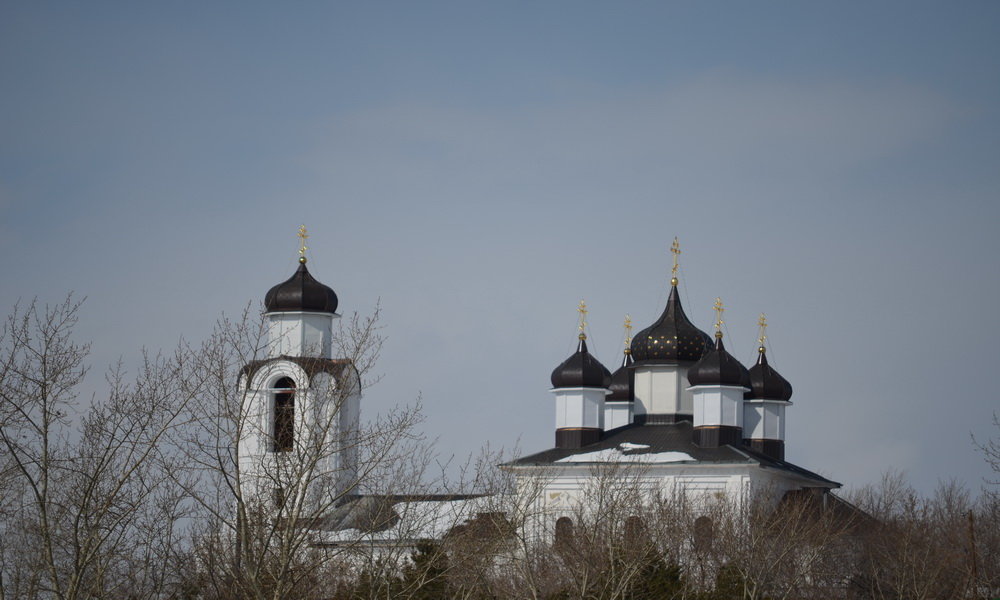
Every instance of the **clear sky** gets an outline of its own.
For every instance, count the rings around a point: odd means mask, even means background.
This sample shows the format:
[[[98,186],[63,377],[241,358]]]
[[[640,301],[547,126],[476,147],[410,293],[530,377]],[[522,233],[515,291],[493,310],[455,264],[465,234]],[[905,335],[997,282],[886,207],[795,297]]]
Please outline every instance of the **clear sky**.
[[[682,240],[682,298],[694,323],[709,331],[714,297],[725,301],[729,350],[748,363],[754,358],[757,313],[769,315],[772,363],[796,388],[787,426],[787,458],[847,485],[871,482],[889,467],[904,470],[923,491],[950,477],[977,488],[987,469],[969,437],[999,435],[989,424],[997,399],[1000,275],[1000,4],[993,2],[298,2],[7,2],[0,5],[0,301],[7,311],[20,297],[57,301],[70,289],[87,298],[80,336],[92,340],[95,372],[117,358],[201,337],[222,312],[233,313],[294,271],[299,223],[310,228],[310,269],[340,295],[342,312],[368,312],[381,297],[388,341],[381,365],[386,378],[363,401],[367,416],[423,393],[427,435],[438,438],[442,452],[464,456],[485,442],[534,452],[553,444],[554,406],[547,376],[575,348],[575,305],[583,297],[590,305],[591,349],[612,370],[621,358],[621,320],[627,311],[640,329],[658,317],[668,290],[671,239]]]

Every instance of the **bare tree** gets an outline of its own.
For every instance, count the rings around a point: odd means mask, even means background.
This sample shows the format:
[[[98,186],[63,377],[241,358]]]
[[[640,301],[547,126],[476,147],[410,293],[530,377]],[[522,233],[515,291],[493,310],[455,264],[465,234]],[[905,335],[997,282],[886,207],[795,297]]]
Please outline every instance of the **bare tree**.
[[[371,483],[386,479],[399,485],[418,480],[422,455],[415,427],[421,420],[419,406],[400,407],[367,421],[363,426],[345,430],[343,418],[350,400],[377,380],[374,369],[382,344],[378,308],[371,316],[348,318],[334,337],[338,360],[302,359],[304,368],[331,369],[330,377],[312,377],[302,412],[309,411],[310,419],[297,422],[295,443],[254,463],[238,453],[240,440],[252,436],[271,437],[250,399],[254,369],[267,367],[267,344],[264,323],[249,307],[238,320],[221,320],[208,340],[191,353],[198,357],[181,379],[200,394],[188,407],[186,428],[178,431],[178,447],[183,448],[182,466],[174,480],[197,502],[199,516],[195,552],[199,586],[215,598],[305,598],[329,596],[337,578],[318,576],[341,563],[345,555],[357,553],[361,540],[339,544],[325,543],[336,528],[335,510],[362,493],[370,495],[379,490]],[[356,462],[342,460],[349,452],[358,457]]]
[[[77,391],[87,372],[84,362],[89,348],[72,340],[80,305],[69,296],[61,305],[41,307],[35,301],[23,309],[17,306],[4,324],[0,360],[0,443],[5,451],[3,472],[6,494],[3,506],[3,563],[0,597],[111,598],[118,596],[157,598],[174,580],[167,568],[167,556],[175,550],[176,526],[183,513],[181,496],[166,486],[160,454],[188,398],[178,393],[176,374],[183,368],[183,354],[167,358],[145,356],[131,384],[120,365],[108,373],[109,392],[84,405],[78,404]]]

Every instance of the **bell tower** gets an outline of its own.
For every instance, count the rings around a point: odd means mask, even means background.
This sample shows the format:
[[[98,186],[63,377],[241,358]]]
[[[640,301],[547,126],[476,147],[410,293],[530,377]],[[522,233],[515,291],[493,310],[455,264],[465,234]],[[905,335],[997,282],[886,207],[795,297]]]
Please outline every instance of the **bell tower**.
[[[245,365],[240,379],[245,423],[239,432],[238,453],[245,489],[262,504],[279,510],[290,502],[315,503],[333,502],[354,488],[357,479],[358,435],[360,416],[360,384],[358,374],[350,359],[334,357],[334,322],[337,318],[338,297],[334,291],[314,278],[307,268],[306,228],[302,225],[297,233],[300,241],[298,268],[290,278],[272,287],[265,295],[266,357]]]

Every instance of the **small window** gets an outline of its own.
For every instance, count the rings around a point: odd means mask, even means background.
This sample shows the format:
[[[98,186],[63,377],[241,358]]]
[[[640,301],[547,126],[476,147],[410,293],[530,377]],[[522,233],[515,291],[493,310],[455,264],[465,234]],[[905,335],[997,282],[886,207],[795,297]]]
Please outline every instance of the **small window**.
[[[714,539],[714,527],[711,519],[705,516],[701,516],[696,519],[694,523],[694,547],[696,552],[702,553],[711,551]]]
[[[574,536],[574,525],[572,520],[568,517],[560,517],[555,524],[555,544],[560,547],[565,547],[571,544]]]
[[[624,523],[624,533],[626,542],[634,542],[645,539],[647,533],[645,523],[642,518],[635,516],[629,516]]]
[[[278,452],[288,452],[293,449],[294,441],[294,405],[295,383],[291,378],[285,377],[278,380],[274,385],[273,406],[273,451]]]

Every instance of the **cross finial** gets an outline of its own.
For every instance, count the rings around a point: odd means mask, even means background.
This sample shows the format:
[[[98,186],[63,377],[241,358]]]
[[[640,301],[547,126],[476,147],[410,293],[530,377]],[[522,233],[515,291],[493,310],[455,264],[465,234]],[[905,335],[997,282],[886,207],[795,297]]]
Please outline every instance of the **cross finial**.
[[[720,297],[716,297],[713,309],[715,310],[717,316],[715,326],[716,331],[714,336],[717,338],[722,338],[722,327],[724,323],[723,316],[724,308]]]
[[[670,251],[673,255],[673,259],[671,285],[676,286],[678,282],[677,276],[678,268],[678,259],[681,252],[678,238],[675,236],[671,246]]]
[[[578,338],[585,341],[586,337],[585,328],[587,324],[586,319],[586,315],[588,311],[584,300],[581,300],[578,307],[579,319],[579,333]]]
[[[761,313],[758,320],[759,332],[758,343],[759,341],[759,347],[758,351],[762,354],[765,350],[766,333],[767,323],[765,313]]]
[[[624,320],[624,325],[625,335],[624,344],[625,348],[624,350],[625,354],[630,354],[630,345],[632,337],[631,334],[633,328],[631,319],[630,315],[626,314]]]
[[[306,244],[306,239],[309,237],[307,233],[305,225],[304,224],[299,227],[298,231],[297,236],[300,240],[299,258],[299,262],[305,264],[307,261],[305,253],[308,248]]]

